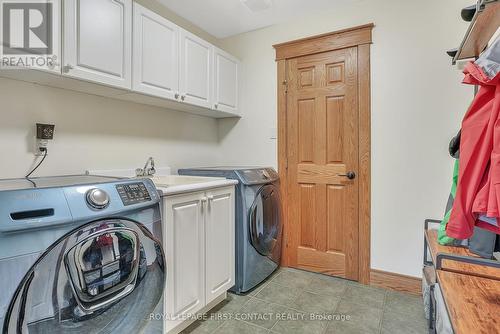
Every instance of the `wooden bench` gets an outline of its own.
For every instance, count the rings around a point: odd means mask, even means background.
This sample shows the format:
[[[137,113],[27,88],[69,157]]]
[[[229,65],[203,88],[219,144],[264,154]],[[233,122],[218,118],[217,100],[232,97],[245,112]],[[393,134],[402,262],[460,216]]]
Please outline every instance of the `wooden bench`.
[[[441,290],[453,329],[456,334],[483,333],[487,334],[500,333],[500,268],[493,266],[498,266],[500,262],[483,259],[472,253],[465,247],[442,246],[437,241],[437,230],[425,229],[425,235],[426,253],[429,249],[431,260],[426,262],[433,264],[436,271],[436,278]]]

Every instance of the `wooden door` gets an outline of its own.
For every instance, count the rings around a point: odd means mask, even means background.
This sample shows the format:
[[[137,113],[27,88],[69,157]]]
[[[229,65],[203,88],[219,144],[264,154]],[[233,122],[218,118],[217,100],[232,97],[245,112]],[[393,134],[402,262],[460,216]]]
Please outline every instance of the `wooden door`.
[[[134,2],[134,27],[133,50],[133,89],[140,92],[151,95],[176,100],[179,98],[179,27],[159,15]]]
[[[236,114],[238,113],[238,75],[239,61],[235,58],[224,51],[214,47],[214,102],[213,109]]]
[[[207,209],[205,229],[206,233],[206,303],[209,303],[231,288],[235,282],[235,215],[234,210],[235,206],[234,191],[234,187],[210,190],[207,194]]]
[[[132,0],[66,0],[64,4],[64,59],[63,74],[69,76],[117,87],[131,89],[131,55],[132,33]]]
[[[166,286],[165,311],[169,318],[166,324],[167,331],[173,328],[183,321],[185,316],[195,314],[205,306],[205,227],[204,223],[205,209],[205,192],[200,192],[176,196],[166,197],[164,201],[164,245],[167,261],[167,279]]]
[[[358,276],[358,187],[357,177],[351,179],[346,176],[349,172],[358,173],[358,94],[357,47],[348,48],[295,58],[287,60],[287,147],[288,169],[287,175],[288,185],[288,241],[290,266],[356,280]]]
[[[213,68],[213,46],[209,43],[198,37],[182,29],[181,32],[180,65],[180,77],[181,101],[202,107],[208,108],[212,108],[212,100]]]

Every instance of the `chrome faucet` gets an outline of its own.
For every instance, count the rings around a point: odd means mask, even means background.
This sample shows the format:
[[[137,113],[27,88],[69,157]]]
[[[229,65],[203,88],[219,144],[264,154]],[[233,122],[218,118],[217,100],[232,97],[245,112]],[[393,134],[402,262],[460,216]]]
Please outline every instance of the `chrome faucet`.
[[[142,169],[140,168],[136,169],[136,176],[138,177],[153,176],[156,172],[155,166],[155,162],[153,157],[149,157],[145,165]],[[147,167],[150,165],[152,167]]]

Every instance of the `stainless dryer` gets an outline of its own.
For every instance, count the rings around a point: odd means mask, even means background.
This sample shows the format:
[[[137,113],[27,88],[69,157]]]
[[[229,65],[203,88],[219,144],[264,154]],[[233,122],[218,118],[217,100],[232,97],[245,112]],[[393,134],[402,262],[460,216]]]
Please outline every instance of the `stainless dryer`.
[[[192,168],[179,170],[180,175],[223,177],[240,181],[236,187],[236,216],[236,281],[232,291],[238,293],[245,293],[252,289],[264,280],[275,270],[279,267],[281,256],[282,228],[281,213],[281,205],[279,187],[279,178],[277,173],[273,168],[251,167],[210,167],[208,168]]]

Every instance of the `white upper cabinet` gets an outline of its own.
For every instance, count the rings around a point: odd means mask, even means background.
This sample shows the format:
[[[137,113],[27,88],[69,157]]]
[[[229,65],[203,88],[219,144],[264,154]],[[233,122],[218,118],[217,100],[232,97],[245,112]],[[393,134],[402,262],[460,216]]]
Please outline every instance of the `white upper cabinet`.
[[[238,103],[239,61],[227,53],[132,0],[54,0],[54,17],[59,18],[54,21],[53,51],[56,61],[46,65],[32,67],[38,71],[0,71],[0,76],[119,99],[157,106],[216,118],[239,117]]]
[[[52,38],[51,40],[52,44],[52,48],[51,61],[42,62],[44,65],[36,64],[32,67],[33,69],[42,70],[54,73],[61,74],[61,61],[62,57],[61,42],[61,25],[62,21],[60,13],[61,13],[61,0],[54,0],[50,3],[52,3]],[[46,32],[47,36],[50,36],[50,32],[48,30]],[[51,25],[46,25],[47,30],[50,26]]]
[[[180,70],[181,68],[180,80],[181,101],[202,107],[208,108],[212,108],[211,97],[212,93],[211,89],[213,77],[213,46],[206,41],[182,29],[181,30]]]
[[[64,59],[63,74],[69,76],[122,88],[131,89],[131,55],[132,33],[132,0],[66,0],[64,8]]]
[[[177,99],[179,91],[179,34],[180,28],[159,15],[151,11],[136,3],[134,4],[133,72],[133,90],[155,96],[173,99]]]
[[[214,85],[213,90],[214,94],[213,99],[213,109],[235,114],[238,113],[238,79],[239,61],[234,57],[230,55],[226,52],[218,48],[214,48]]]

